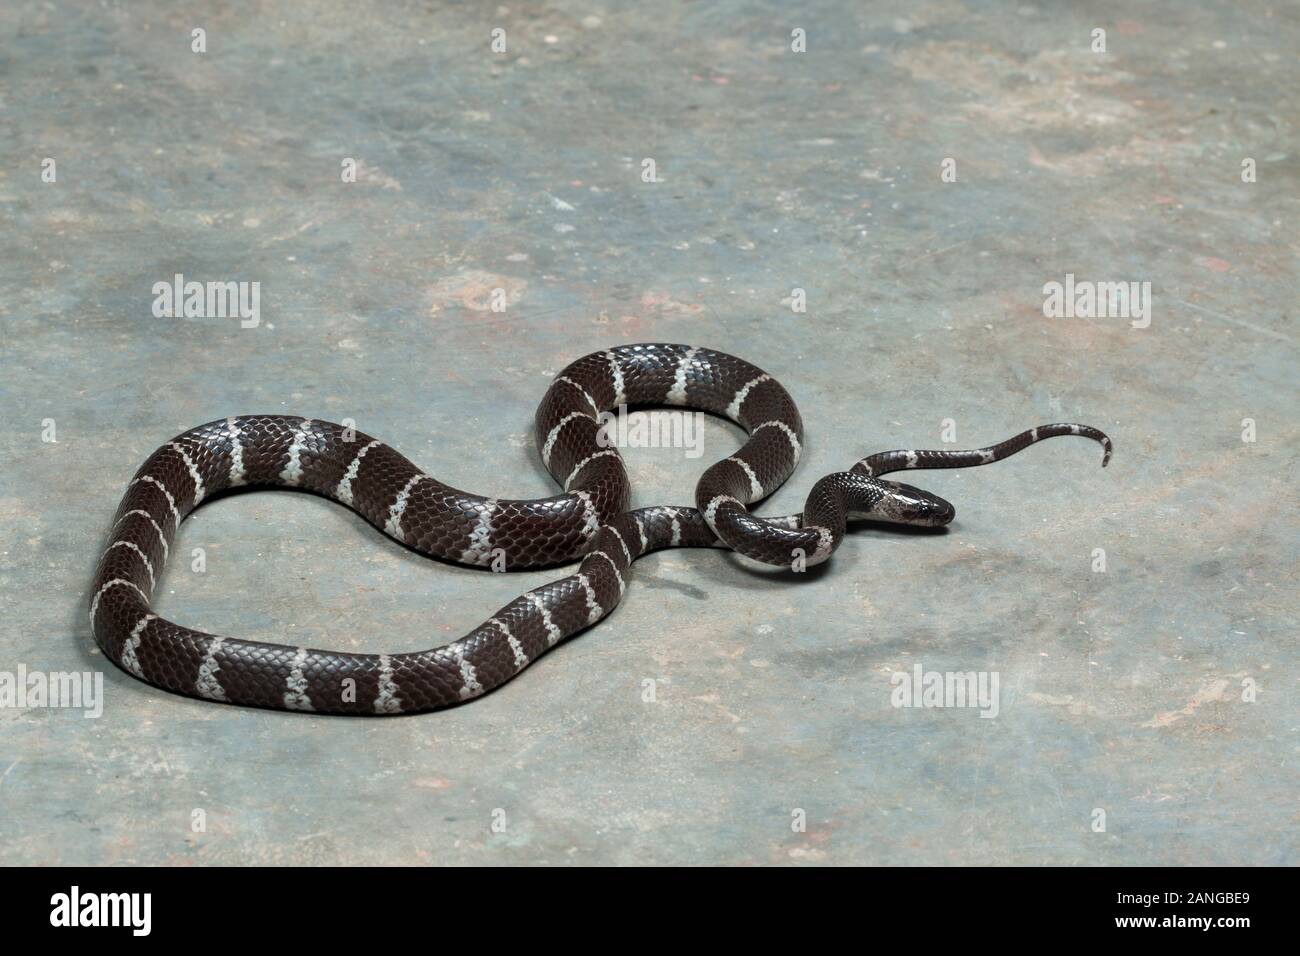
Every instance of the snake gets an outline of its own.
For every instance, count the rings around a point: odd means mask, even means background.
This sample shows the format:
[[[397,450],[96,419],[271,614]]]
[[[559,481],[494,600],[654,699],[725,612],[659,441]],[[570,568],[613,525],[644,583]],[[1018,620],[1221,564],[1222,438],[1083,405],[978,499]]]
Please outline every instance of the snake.
[[[940,529],[955,517],[950,502],[921,489],[882,477],[898,470],[975,467],[996,462],[1049,437],[1076,435],[1099,441],[1109,462],[1113,443],[1097,428],[1071,423],[1040,425],[995,445],[975,450],[899,450],[873,454],[814,483],[800,514],[763,517],[753,510],[793,473],[803,451],[803,423],[792,397],[774,377],[740,358],[704,347],[654,343],[617,346],[576,359],[554,378],[535,413],[536,436],[542,462],[563,492],[531,501],[479,496],[443,484],[384,443],[346,425],[288,415],[241,415],[213,421],[181,433],[151,454],[130,481],[116,514],[89,595],[90,631],[105,656],[124,671],[158,688],[208,701],[321,714],[388,715],[419,713],[471,701],[512,679],[548,651],[610,615],[624,596],[632,563],[646,554],[668,548],[716,547],[796,573],[827,561],[855,520]],[[527,570],[579,563],[575,572],[522,594],[461,638],[428,650],[398,653],[356,653],[245,640],[192,629],[154,614],[150,604],[182,520],[203,502],[244,485],[295,488],[336,500],[397,541],[428,557],[495,570]],[[695,488],[694,506],[630,507],[631,481],[609,425],[611,415],[646,405],[695,409],[728,419],[747,432],[742,448],[705,469]]]

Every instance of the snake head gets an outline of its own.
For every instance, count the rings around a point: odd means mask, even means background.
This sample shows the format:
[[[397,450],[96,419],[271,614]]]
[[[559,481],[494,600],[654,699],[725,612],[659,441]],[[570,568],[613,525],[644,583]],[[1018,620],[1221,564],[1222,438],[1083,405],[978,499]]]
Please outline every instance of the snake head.
[[[952,521],[955,515],[955,508],[948,501],[932,493],[903,483],[878,479],[874,479],[875,486],[880,492],[879,497],[865,509],[851,511],[848,517],[923,527],[941,527]]]

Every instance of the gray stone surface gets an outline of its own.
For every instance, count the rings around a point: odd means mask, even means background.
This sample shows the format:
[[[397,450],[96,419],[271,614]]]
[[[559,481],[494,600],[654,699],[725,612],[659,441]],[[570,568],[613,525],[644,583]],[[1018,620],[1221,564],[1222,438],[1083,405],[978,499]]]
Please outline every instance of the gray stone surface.
[[[13,2],[0,6],[0,403],[0,668],[102,671],[106,711],[0,708],[0,863],[1296,863],[1296,348],[1298,19],[1295,5],[1264,3],[928,3],[917,6],[738,4],[316,2],[215,5],[206,15],[163,1],[97,4]],[[702,343],[747,357],[783,380],[808,424],[804,463],[765,511],[796,511],[816,477],[887,447],[938,447],[944,418],[970,448],[1049,420],[1082,420],[1110,431],[1118,452],[1105,472],[1094,444],[1060,438],[989,469],[917,474],[915,482],[954,500],[959,517],[946,536],[858,530],[824,569],[802,576],[756,570],[721,552],[666,552],[640,562],[619,611],[489,697],[452,711],[398,720],[332,719],[220,707],[158,692],[108,665],[87,634],[85,592],[118,499],[139,462],[177,431],[229,413],[284,412],[359,423],[453,485],[509,497],[552,493],[529,433],[535,404],[564,362],[606,344],[651,340]],[[253,639],[377,651],[415,649],[452,639],[551,572],[496,576],[420,559],[337,505],[301,494],[265,492],[212,501],[182,528],[156,609],[186,624]],[[245,330],[235,318],[155,319],[151,287],[179,272],[192,279],[261,282],[261,325]],[[738,444],[738,430],[710,420],[703,460],[670,449],[629,451],[637,504],[690,503],[697,473]],[[1065,277],[1152,282],[1153,320],[1044,318],[1043,285]],[[891,673],[924,669],[999,673],[1000,713],[891,707]],[[192,28],[207,29],[207,53],[190,52]],[[1107,53],[1090,51],[1092,28],[1107,29]],[[361,162],[357,183],[340,182],[347,157]],[[494,27],[506,29],[507,53],[487,48]],[[807,53],[789,50],[793,28],[807,30]],[[507,312],[486,308],[495,288],[507,290]],[[807,313],[790,311],[793,288],[807,290]],[[206,574],[189,570],[193,548],[206,549]],[[956,159],[957,182],[940,182],[943,159]],[[662,181],[640,180],[648,156]]]

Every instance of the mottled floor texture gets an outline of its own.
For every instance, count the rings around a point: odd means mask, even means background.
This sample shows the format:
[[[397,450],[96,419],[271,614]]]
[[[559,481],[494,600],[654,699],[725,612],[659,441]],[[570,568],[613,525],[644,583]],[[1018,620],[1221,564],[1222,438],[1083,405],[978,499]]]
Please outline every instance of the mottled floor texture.
[[[1184,2],[855,4],[556,2],[493,4],[363,2],[9,2],[0,7],[0,402],[0,670],[102,672],[105,711],[0,707],[0,863],[568,864],[1296,864],[1296,303],[1300,13],[1294,4]],[[764,511],[795,512],[816,478],[873,451],[910,447],[981,446],[1043,421],[1080,420],[1108,430],[1118,450],[1105,472],[1095,444],[1059,438],[985,470],[918,473],[911,480],[954,501],[958,518],[946,536],[859,529],[820,572],[759,571],[722,552],[674,551],[640,561],[618,612],[490,696],[453,711],[393,720],[337,719],[237,709],[164,694],[109,665],[88,636],[86,592],[116,504],[136,466],[177,431],[232,413],[283,412],[358,423],[452,485],[506,497],[552,494],[531,437],[532,414],[551,377],[571,359],[608,344],[651,340],[704,344],[741,355],[779,377],[798,400],[808,434],[802,466]],[[421,559],[333,502],[269,491],[213,501],[182,527],[155,608],[190,626],[259,640],[373,651],[417,650],[455,637],[552,572],[500,576]],[[700,460],[673,448],[628,451],[637,504],[689,504],[699,471],[738,446],[739,430],[710,419]],[[1078,280],[1151,282],[1150,327],[1122,317],[1045,318],[1045,283]],[[260,319],[155,317],[154,283],[186,279],[261,282]],[[893,707],[891,674],[997,672],[999,710]]]

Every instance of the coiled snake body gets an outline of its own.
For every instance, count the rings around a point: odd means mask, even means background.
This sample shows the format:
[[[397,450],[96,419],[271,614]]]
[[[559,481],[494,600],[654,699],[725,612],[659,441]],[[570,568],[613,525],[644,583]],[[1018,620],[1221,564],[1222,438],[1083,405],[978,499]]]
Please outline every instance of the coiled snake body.
[[[1093,427],[1071,424],[1043,425],[989,448],[970,451],[902,450],[873,455],[814,484],[801,515],[759,518],[748,509],[780,487],[798,463],[803,435],[801,419],[791,396],[775,379],[743,360],[710,349],[664,344],[626,345],[578,359],[555,378],[537,411],[536,426],[543,462],[565,493],[530,501],[480,497],[444,485],[380,441],[333,423],[279,415],[236,416],[190,429],[157,450],[136,473],[120,505],[90,593],[92,634],[108,658],[138,678],[165,689],[215,701],[322,713],[393,714],[430,710],[472,699],[511,679],[550,648],[608,615],[623,596],[629,568],[640,555],[668,547],[724,546],[766,564],[811,566],[829,558],[853,518],[928,526],[944,525],[953,518],[953,507],[938,496],[880,477],[902,469],[969,467],[998,461],[1045,437],[1074,434],[1098,440],[1110,460],[1111,440]],[[581,559],[577,572],[522,595],[459,640],[429,651],[387,654],[344,653],[221,637],[183,627],[152,614],[149,601],[181,520],[200,503],[220,491],[244,485],[300,487],[338,500],[396,539],[423,553],[474,566],[502,562],[507,569],[539,568]],[[601,430],[600,413],[635,404],[669,404],[724,415],[750,435],[740,451],[708,468],[696,486],[695,507],[628,508],[631,486],[620,455]]]

